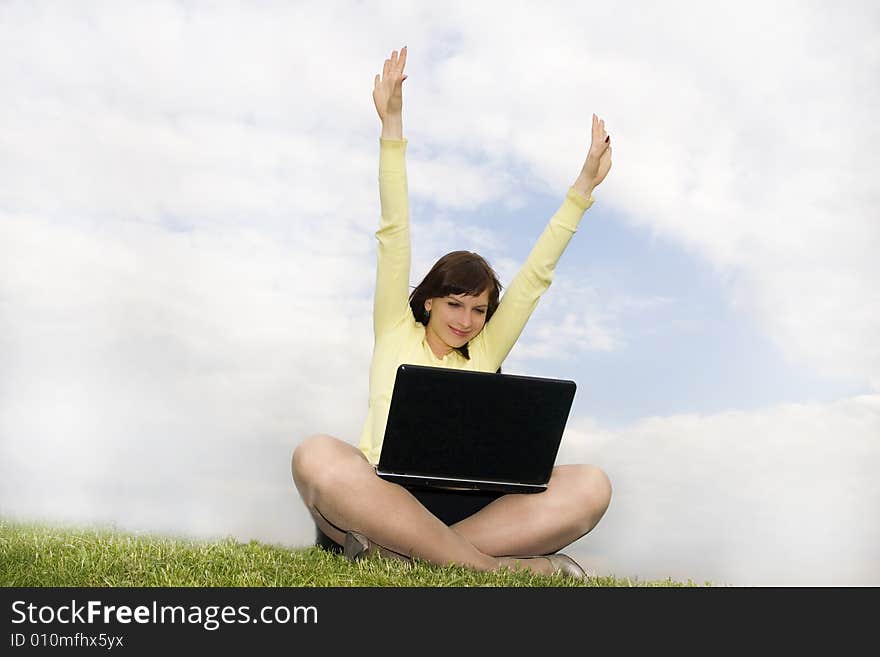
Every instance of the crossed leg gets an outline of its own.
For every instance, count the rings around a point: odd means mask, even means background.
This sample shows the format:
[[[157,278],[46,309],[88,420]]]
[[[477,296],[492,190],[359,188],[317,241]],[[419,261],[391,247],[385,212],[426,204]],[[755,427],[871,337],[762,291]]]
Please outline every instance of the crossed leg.
[[[337,543],[343,544],[346,530],[358,531],[380,545],[397,552],[440,564],[456,563],[480,570],[492,570],[513,564],[505,555],[544,554],[553,552],[590,531],[600,519],[610,501],[610,485],[601,470],[588,466],[559,466],[555,468],[547,492],[531,495],[505,495],[472,516],[449,527],[432,514],[405,488],[379,478],[360,450],[332,436],[320,435],[307,438],[293,452],[292,467],[294,482],[307,508],[323,532]],[[548,573],[550,567],[546,559],[524,559],[519,564],[538,572]]]
[[[480,551],[497,556],[508,555],[540,555],[554,553],[585,535],[597,525],[610,503],[612,489],[607,475],[598,467],[590,465],[563,465],[554,467],[546,492],[534,494],[509,494],[498,498],[476,513],[450,527],[465,538]]]

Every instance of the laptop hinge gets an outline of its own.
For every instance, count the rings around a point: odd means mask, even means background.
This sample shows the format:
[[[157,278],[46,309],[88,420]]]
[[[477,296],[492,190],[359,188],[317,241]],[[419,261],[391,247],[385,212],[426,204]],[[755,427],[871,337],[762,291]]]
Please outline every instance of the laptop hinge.
[[[393,477],[405,477],[412,480],[421,480],[426,482],[433,481],[440,481],[453,485],[457,483],[464,484],[503,485],[513,487],[518,487],[524,489],[533,489],[537,486],[546,488],[546,484],[528,484],[516,482],[493,480],[486,480],[433,476],[418,475],[384,471],[379,470],[378,466],[374,466],[377,474],[381,476],[385,475]]]

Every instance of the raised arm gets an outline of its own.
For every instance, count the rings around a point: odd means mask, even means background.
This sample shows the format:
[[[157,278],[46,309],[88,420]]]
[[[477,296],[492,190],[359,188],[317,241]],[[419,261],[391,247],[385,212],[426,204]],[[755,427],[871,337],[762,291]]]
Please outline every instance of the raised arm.
[[[610,138],[605,130],[604,122],[593,113],[591,145],[587,158],[577,179],[569,189],[561,206],[550,220],[530,253],[529,257],[508,287],[494,315],[474,342],[473,348],[484,350],[484,354],[493,369],[500,366],[520,335],[543,293],[551,284],[556,264],[576,231],[583,214],[593,204],[592,191],[603,181],[611,167],[611,153]]]
[[[373,99],[382,124],[380,143],[379,183],[381,212],[380,226],[376,234],[378,243],[376,287],[374,301],[374,338],[378,339],[383,332],[407,317],[410,313],[408,304],[410,263],[410,243],[407,184],[405,163],[406,141],[402,135],[402,83],[407,77],[403,72],[406,60],[406,46],[399,54],[395,50],[385,62],[381,77],[377,74],[374,81]]]

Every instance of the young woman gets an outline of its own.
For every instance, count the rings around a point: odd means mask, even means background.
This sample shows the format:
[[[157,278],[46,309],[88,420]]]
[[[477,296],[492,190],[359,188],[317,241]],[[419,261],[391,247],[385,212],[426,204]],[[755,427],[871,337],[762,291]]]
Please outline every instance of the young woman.
[[[499,303],[500,283],[489,265],[477,254],[460,251],[443,256],[414,291],[409,293],[410,248],[405,154],[407,141],[402,134],[402,85],[407,54],[406,47],[386,58],[382,75],[375,76],[373,98],[382,123],[379,170],[381,222],[378,232],[378,261],[374,308],[374,349],[370,372],[370,405],[358,448],[327,434],[308,437],[293,451],[292,474],[299,493],[320,529],[351,556],[371,550],[417,558],[440,564],[456,563],[481,570],[521,567],[545,574],[559,572],[583,578],[584,572],[570,557],[555,553],[592,530],[604,514],[611,499],[611,484],[603,471],[592,465],[561,465],[554,468],[546,491],[535,494],[508,494],[488,499],[470,515],[447,524],[427,510],[412,491],[377,477],[372,465],[378,462],[397,367],[404,363],[495,372],[511,349],[543,293],[550,285],[555,265],[593,200],[592,191],[606,177],[611,165],[611,146],[603,121],[593,114],[591,147],[583,169]],[[437,400],[437,415],[445,413],[442,400]]]

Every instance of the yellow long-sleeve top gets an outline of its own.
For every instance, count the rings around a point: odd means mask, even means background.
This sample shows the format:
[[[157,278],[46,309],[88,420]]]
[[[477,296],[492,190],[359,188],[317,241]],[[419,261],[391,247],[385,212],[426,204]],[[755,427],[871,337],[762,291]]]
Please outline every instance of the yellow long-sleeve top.
[[[491,372],[496,372],[518,338],[544,291],[550,286],[556,263],[575,232],[584,213],[593,204],[593,198],[586,199],[573,188],[569,189],[561,206],[552,217],[533,248],[527,260],[508,287],[491,319],[477,336],[468,342],[469,360],[455,350],[439,359],[425,340],[425,326],[415,319],[409,305],[410,245],[408,198],[405,156],[407,140],[380,139],[379,183],[381,211],[381,223],[376,235],[378,242],[377,276],[374,303],[374,348],[370,370],[368,415],[358,445],[370,463],[378,463],[386,426],[397,368],[403,363]]]

